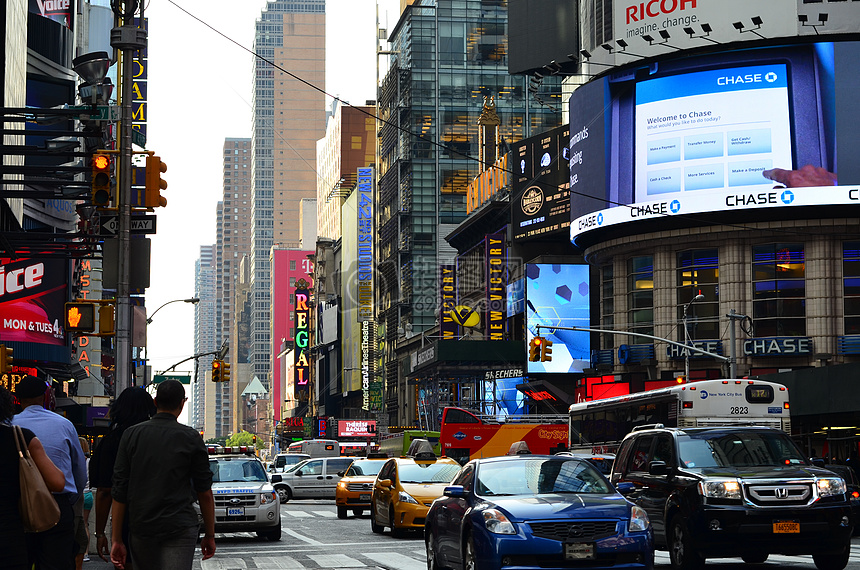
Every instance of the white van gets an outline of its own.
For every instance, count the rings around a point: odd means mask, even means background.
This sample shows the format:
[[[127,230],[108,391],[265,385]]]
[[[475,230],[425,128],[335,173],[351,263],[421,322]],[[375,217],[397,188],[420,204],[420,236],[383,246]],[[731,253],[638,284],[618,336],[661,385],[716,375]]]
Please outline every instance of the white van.
[[[311,458],[326,457],[335,457],[340,456],[340,446],[338,441],[325,439],[316,439],[312,440],[306,440],[293,443],[288,446],[288,452],[292,454],[297,453],[309,454]]]
[[[335,499],[338,483],[355,458],[351,457],[327,457],[321,458],[308,459],[286,470],[280,476],[282,480],[272,483],[281,503],[285,503],[291,499]]]

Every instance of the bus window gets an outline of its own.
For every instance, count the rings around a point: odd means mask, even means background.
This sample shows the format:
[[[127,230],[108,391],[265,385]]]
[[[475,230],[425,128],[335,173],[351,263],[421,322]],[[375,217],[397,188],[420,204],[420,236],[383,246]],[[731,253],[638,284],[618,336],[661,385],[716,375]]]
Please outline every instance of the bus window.
[[[445,416],[443,420],[444,423],[481,423],[479,419],[465,411],[455,408],[447,408],[445,411]]]

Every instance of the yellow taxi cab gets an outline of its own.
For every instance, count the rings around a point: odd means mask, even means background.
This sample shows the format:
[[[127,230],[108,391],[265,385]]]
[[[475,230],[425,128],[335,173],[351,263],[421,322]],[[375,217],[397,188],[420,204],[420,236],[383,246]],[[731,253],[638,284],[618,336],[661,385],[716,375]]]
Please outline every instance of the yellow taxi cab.
[[[349,467],[338,483],[336,490],[337,515],[339,519],[346,519],[348,510],[352,509],[354,516],[360,516],[364,509],[369,509],[373,485],[377,475],[387,458],[386,454],[371,454],[366,458],[356,458]]]
[[[457,474],[461,467],[457,461],[448,457],[437,458],[428,440],[414,439],[406,456],[388,459],[381,468],[374,483],[371,496],[370,517],[372,533],[383,533],[385,526],[390,528],[394,537],[402,537],[408,529],[423,529],[426,515],[433,501],[442,496],[445,488]]]

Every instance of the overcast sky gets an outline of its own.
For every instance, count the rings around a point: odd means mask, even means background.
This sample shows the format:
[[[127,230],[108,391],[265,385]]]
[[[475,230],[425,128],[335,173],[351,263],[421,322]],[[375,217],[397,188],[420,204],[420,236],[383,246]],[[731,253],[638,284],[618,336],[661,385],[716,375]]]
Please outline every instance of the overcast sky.
[[[157,210],[157,234],[152,237],[151,285],[145,294],[149,315],[165,302],[194,296],[194,264],[203,245],[216,243],[216,204],[222,197],[222,148],[225,137],[251,137],[252,54],[224,38],[222,34],[249,50],[253,47],[254,24],[266,2],[261,0],[147,0],[146,15],[149,21],[148,116],[147,150],[153,150],[169,167],[163,178],[168,181],[167,207]],[[326,92],[357,105],[375,97],[376,58],[375,53],[376,0],[326,0],[327,35]],[[148,328],[148,358],[154,374],[194,354],[193,304],[175,303],[159,311]],[[399,0],[378,0],[380,25],[392,29],[398,20]],[[193,371],[191,360],[176,369]],[[381,73],[385,73],[385,57],[380,60]],[[202,20],[205,24],[188,15],[184,10]]]

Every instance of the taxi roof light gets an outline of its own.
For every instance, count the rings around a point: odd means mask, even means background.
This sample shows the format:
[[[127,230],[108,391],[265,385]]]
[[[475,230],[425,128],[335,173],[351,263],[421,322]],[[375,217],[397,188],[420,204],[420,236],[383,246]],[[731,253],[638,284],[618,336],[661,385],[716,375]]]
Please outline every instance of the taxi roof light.
[[[433,451],[432,446],[427,439],[415,438],[412,441],[406,455],[415,459],[435,459],[436,455]]]

